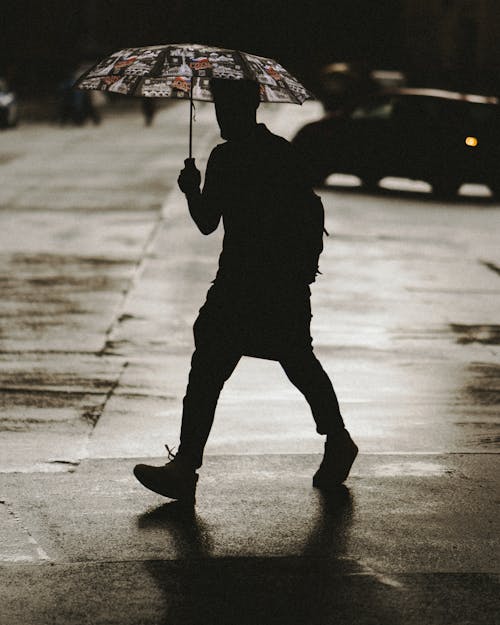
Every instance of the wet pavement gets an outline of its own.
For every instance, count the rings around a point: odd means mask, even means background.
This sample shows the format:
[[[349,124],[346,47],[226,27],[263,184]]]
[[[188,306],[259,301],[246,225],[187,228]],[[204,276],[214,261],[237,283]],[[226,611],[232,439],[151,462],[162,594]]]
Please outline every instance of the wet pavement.
[[[202,623],[492,624],[498,621],[498,460],[500,388],[500,250],[498,243],[500,208],[482,187],[463,187],[461,196],[446,205],[433,200],[424,184],[386,179],[376,193],[363,192],[351,178],[336,176],[320,191],[325,205],[328,231],[318,282],[313,289],[313,330],[315,350],[333,379],[347,424],[361,450],[345,489],[325,501],[310,485],[322,446],[304,402],[275,363],[244,358],[223,391],[200,480],[196,514],[189,515],[139,486],[130,472],[137,459],[162,463],[163,443],[176,444],[192,342],[191,327],[215,271],[222,233],[202,238],[192,224],[175,181],[186,151],[187,109],[181,104],[162,109],[152,128],[144,128],[139,114],[125,111],[98,127],[66,128],[31,123],[0,135],[0,279],[2,283],[0,346],[1,423],[0,494],[0,622],[11,625],[93,623]],[[317,104],[288,105],[263,108],[260,116],[275,132],[290,137],[301,124],[319,114]],[[195,127],[195,152],[201,165],[218,139],[212,107],[199,105]]]

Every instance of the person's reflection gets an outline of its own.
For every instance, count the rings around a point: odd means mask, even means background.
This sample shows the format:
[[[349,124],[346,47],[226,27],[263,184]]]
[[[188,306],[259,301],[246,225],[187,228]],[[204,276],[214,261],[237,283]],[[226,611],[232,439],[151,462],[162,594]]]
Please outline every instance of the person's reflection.
[[[159,506],[139,516],[138,521],[138,528],[160,530],[167,532],[175,547],[176,558],[180,560],[189,559],[200,559],[210,557],[210,536],[207,526],[199,517],[192,506],[185,506],[181,503],[174,501]]]
[[[348,537],[353,514],[353,499],[348,489],[343,486],[327,496],[314,491],[311,506],[316,512],[302,552],[288,557],[219,558],[211,556],[210,528],[193,510],[189,511],[175,504],[166,504],[140,517],[139,528],[163,528],[175,544],[176,560],[171,562],[160,561],[144,563],[164,594],[167,612],[162,622],[171,625],[177,624],[263,624],[268,625],[282,623],[299,625],[330,622],[337,603],[335,597],[338,590],[346,598],[346,574],[359,573],[359,567],[346,558]]]
[[[293,580],[294,611],[293,622],[322,625],[331,621],[332,615],[326,607],[331,604],[329,600],[331,594],[337,590],[342,575],[346,573],[346,555],[348,547],[349,532],[353,516],[353,498],[348,488],[342,485],[329,492],[319,492],[317,511],[300,558],[299,574]]]
[[[318,492],[319,505],[312,529],[309,534],[307,543],[303,551],[304,556],[310,556],[337,557],[346,552],[347,533],[352,521],[353,509],[353,499],[349,490],[345,485],[341,485],[328,492]]]
[[[302,555],[304,566],[302,577],[296,580],[296,593],[302,607],[302,613],[296,612],[298,616],[294,622],[312,625],[322,625],[333,622],[345,625],[358,625],[362,623],[377,625],[384,625],[388,623],[395,625],[405,622],[395,605],[393,598],[387,595],[395,589],[389,587],[376,572],[368,568],[352,555],[353,549],[350,536],[355,514],[353,499],[349,489],[342,485],[333,491],[322,496],[314,526],[310,533]]]

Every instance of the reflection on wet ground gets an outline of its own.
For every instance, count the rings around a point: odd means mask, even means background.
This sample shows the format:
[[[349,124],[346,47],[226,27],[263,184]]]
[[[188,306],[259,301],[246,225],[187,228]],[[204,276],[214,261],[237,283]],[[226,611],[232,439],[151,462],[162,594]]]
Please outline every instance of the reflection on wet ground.
[[[295,624],[324,624],[336,610],[342,615],[345,623],[360,622],[363,611],[372,618],[377,615],[385,622],[393,622],[391,608],[375,597],[373,586],[382,588],[385,584],[369,576],[358,563],[344,556],[352,519],[353,499],[347,487],[341,487],[329,495],[320,497],[301,554],[287,557],[211,558],[211,527],[192,510],[180,507],[176,503],[165,504],[139,517],[138,524],[140,528],[164,532],[174,537],[177,554],[184,562],[149,562],[144,565],[160,590],[164,593],[166,612],[161,622],[166,624],[185,623],[205,625],[212,623],[235,624],[280,623]],[[363,602],[355,604],[351,595],[353,575],[362,575]]]
[[[378,477],[401,476],[414,476],[418,477],[443,476],[452,474],[454,471],[444,464],[435,462],[423,461],[409,461],[405,461],[386,463],[382,463],[374,468],[374,475]]]
[[[470,365],[467,369],[470,375],[471,379],[467,382],[462,390],[463,398],[474,405],[489,406],[496,406],[500,404],[500,365],[480,363],[475,363]]]
[[[455,420],[454,425],[459,428],[458,438],[465,447],[476,450],[480,449],[484,451],[497,451],[500,440],[500,424],[498,408],[500,404],[500,365],[485,363],[472,363],[465,368],[466,377],[462,386],[459,390],[457,401],[459,405],[467,407],[461,412],[465,418]]]
[[[165,504],[139,517],[139,528],[163,532],[175,540],[178,561],[147,561],[143,566],[163,596],[164,613],[156,622],[166,625],[186,624],[195,625],[226,624],[261,625],[320,625],[336,622],[346,625],[405,625],[427,623],[487,623],[495,608],[485,604],[484,597],[494,597],[495,581],[491,576],[453,575],[393,575],[377,572],[362,562],[349,557],[349,538],[353,521],[353,497],[347,488],[341,487],[335,494],[320,499],[301,553],[286,557],[211,557],[211,532],[216,531],[193,511],[189,512],[173,504]],[[441,463],[421,462],[406,466],[410,473],[401,473],[399,463],[392,464],[391,475],[438,476],[448,472]]]

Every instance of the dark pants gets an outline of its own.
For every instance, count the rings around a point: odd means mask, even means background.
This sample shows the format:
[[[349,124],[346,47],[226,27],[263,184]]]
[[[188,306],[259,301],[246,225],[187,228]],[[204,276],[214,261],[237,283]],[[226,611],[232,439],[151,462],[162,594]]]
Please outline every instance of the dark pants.
[[[262,340],[258,351],[250,349],[247,345],[260,342],[251,340],[253,334],[248,332],[256,315],[244,318],[249,306],[239,308],[233,299],[227,307],[225,302],[209,296],[194,326],[195,349],[192,358],[188,384],[184,399],[179,454],[197,468],[201,466],[204,448],[212,426],[218,398],[225,382],[229,378],[243,355],[259,356],[279,361],[288,378],[301,392],[309,403],[318,434],[328,434],[341,430],[344,426],[337,398],[330,379],[313,353],[309,331],[310,317],[310,304],[308,295],[285,302],[286,318],[272,319],[270,324],[280,330],[280,343],[272,343],[272,338],[277,334],[269,331],[269,317],[266,318],[269,354]],[[266,334],[260,326],[252,328],[259,338]],[[288,337],[283,332],[283,328],[288,331]]]

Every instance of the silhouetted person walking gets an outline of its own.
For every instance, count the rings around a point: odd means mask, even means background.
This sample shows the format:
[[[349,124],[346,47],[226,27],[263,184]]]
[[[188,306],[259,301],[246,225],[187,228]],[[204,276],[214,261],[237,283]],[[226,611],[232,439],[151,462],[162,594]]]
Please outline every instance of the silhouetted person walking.
[[[149,489],[171,498],[193,502],[204,449],[213,422],[216,405],[222,388],[243,355],[275,360],[280,363],[289,379],[303,394],[310,405],[318,433],[327,435],[324,458],[313,479],[313,486],[325,489],[337,486],[345,480],[357,454],[357,448],[345,428],[332,384],[313,352],[310,331],[310,284],[315,281],[322,244],[324,216],[321,200],[313,193],[303,162],[288,141],[271,133],[264,125],[256,123],[256,110],[259,104],[259,84],[248,81],[212,80],[216,114],[222,137],[226,142],[213,148],[207,165],[204,187],[200,193],[200,173],[191,159],[187,159],[178,179],[179,186],[186,196],[191,216],[201,232],[207,236],[215,230],[222,218],[224,228],[224,240],[217,274],[194,326],[195,345],[183,409],[179,452],[164,466],[137,465],[134,470],[137,479]]]

